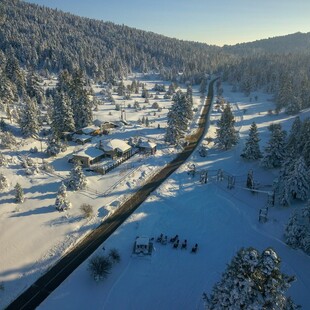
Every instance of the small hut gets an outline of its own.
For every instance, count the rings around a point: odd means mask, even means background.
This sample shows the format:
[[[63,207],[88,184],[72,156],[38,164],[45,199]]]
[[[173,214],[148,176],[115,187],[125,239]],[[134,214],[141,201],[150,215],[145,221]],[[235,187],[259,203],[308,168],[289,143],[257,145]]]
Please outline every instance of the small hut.
[[[141,153],[149,154],[154,155],[156,153],[157,149],[157,144],[149,141],[143,141],[138,144],[138,148],[139,148]]]
[[[134,244],[134,254],[151,255],[153,248],[153,244],[148,237],[137,237]]]

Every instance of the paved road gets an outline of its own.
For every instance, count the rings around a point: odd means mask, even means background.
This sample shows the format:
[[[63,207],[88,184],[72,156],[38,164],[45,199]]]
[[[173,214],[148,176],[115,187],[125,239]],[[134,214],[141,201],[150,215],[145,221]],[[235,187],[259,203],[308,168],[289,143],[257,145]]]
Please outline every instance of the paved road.
[[[149,181],[128,200],[123,204],[108,218],[96,229],[89,234],[68,253],[64,256],[48,271],[6,308],[9,310],[24,309],[35,309],[54,290],[82,263],[136,210],[150,194],[178,168],[182,165],[191,154],[204,135],[206,129],[206,125],[211,106],[213,94],[213,85],[214,81],[210,81],[208,95],[205,106],[199,124],[199,128],[195,134],[187,138],[188,143],[183,152],[179,155],[157,174],[152,177]]]

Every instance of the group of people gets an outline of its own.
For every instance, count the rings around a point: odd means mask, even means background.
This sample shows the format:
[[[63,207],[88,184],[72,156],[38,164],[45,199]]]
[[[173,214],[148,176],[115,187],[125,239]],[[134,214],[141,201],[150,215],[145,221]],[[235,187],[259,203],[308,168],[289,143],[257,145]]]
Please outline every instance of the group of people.
[[[187,249],[187,239],[184,239],[182,243],[180,243],[180,240],[178,235],[174,235],[176,236],[170,238],[169,241],[169,242],[173,244],[173,248],[176,249],[180,247],[182,249]],[[157,237],[156,242],[166,245],[168,241],[168,238],[166,234],[165,237],[162,233],[158,236],[160,237]],[[192,253],[196,253],[198,249],[198,245],[197,243],[192,247],[191,251]]]

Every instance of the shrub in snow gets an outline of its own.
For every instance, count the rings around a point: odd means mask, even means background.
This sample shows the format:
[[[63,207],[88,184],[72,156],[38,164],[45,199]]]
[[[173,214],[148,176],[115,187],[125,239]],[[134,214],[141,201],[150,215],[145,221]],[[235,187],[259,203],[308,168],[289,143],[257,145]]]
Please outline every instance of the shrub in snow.
[[[0,173],[0,191],[2,191],[8,187],[8,184],[7,179],[4,175]]]
[[[80,209],[82,213],[85,218],[89,218],[93,216],[94,214],[93,206],[89,204],[83,203],[80,207]]]
[[[93,256],[90,260],[88,266],[88,268],[92,277],[93,277],[95,281],[99,281],[105,279],[108,275],[109,274],[112,267],[112,263],[108,257],[102,256],[96,255],[98,256]]]
[[[33,166],[34,164],[34,163],[33,159],[28,156],[23,156],[21,159],[21,165],[23,168],[27,168]]]
[[[31,152],[29,153],[38,153],[38,149],[36,146],[32,148],[31,147],[29,151]]]
[[[67,195],[67,189],[64,183],[62,183],[58,191],[55,203],[55,206],[58,211],[65,211],[71,208],[71,202],[68,200]]]
[[[41,167],[41,170],[45,171],[49,173],[55,172],[54,171],[54,170],[53,166],[45,161],[44,161]]]
[[[114,263],[119,263],[120,261],[120,255],[117,249],[111,249],[108,256],[109,256],[109,257],[113,264]]]
[[[0,290],[4,291],[4,285],[2,281],[0,284]]]
[[[72,190],[78,190],[83,189],[86,187],[87,181],[82,169],[81,165],[77,162],[75,162],[72,170],[71,170],[69,179],[67,181],[67,187]]]
[[[18,203],[23,203],[24,201],[24,193],[22,188],[20,184],[18,183],[17,182],[14,188],[15,190],[15,202]]]
[[[249,309],[253,310],[262,309],[298,309],[291,299],[286,297],[283,293],[290,287],[290,283],[296,278],[281,273],[280,268],[280,259],[274,249],[268,248],[260,254],[259,251],[253,248],[242,248],[232,260],[223,274],[221,280],[214,287],[210,296],[204,294],[203,298],[205,302],[205,309]]]

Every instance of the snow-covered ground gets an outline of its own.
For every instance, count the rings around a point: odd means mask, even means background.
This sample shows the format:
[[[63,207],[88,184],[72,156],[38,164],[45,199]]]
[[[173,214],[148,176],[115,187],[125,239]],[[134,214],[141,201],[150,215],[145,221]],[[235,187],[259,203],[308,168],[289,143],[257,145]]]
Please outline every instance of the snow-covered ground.
[[[258,222],[259,209],[266,205],[268,191],[277,172],[263,169],[255,162],[244,162],[240,156],[251,122],[255,121],[259,127],[262,147],[269,138],[268,125],[272,122],[279,122],[288,130],[294,118],[283,114],[269,115],[267,111],[273,108],[270,96],[257,92],[258,100],[251,100],[239,93],[232,93],[229,85],[224,85],[224,96],[232,104],[237,127],[240,131],[240,143],[230,151],[218,151],[210,141],[207,157],[203,158],[196,151],[189,160],[196,165],[198,172],[194,178],[187,175],[187,164],[173,174],[104,244],[105,250],[100,247],[95,254],[103,254],[114,247],[120,252],[121,262],[113,267],[110,275],[103,282],[95,283],[87,270],[88,261],[82,264],[39,308],[48,309],[202,309],[202,292],[209,292],[240,247],[252,246],[262,250],[272,245],[282,260],[282,272],[296,276],[297,280],[288,292],[296,303],[302,305],[304,309],[310,309],[310,300],[307,294],[310,288],[310,258],[301,251],[291,249],[284,244],[282,236],[286,222],[295,205],[285,209],[278,207],[270,209],[268,222],[264,224]],[[148,108],[137,112],[126,108],[126,119],[134,123],[144,115],[154,122],[150,128],[139,126],[124,127],[113,132],[109,137],[125,139],[134,136],[146,136],[158,143],[158,152],[152,157],[135,156],[105,176],[88,173],[88,189],[80,192],[68,192],[73,208],[65,213],[56,212],[54,205],[57,191],[63,178],[67,176],[72,165],[66,161],[69,155],[80,147],[71,145],[66,153],[51,160],[57,175],[39,174],[29,177],[20,166],[17,154],[24,154],[35,145],[40,149],[40,142],[28,141],[15,152],[4,150],[4,154],[13,158],[8,167],[1,167],[0,172],[7,176],[11,186],[7,191],[0,193],[0,280],[4,285],[4,290],[0,290],[0,309],[6,305],[37,278],[88,231],[97,225],[124,200],[127,195],[143,182],[157,169],[173,158],[175,151],[165,146],[163,138],[167,109],[154,116],[154,111]],[[157,237],[162,233],[171,237],[178,233],[182,241],[187,238],[188,250],[173,249],[170,243],[163,245],[155,242],[155,249],[150,257],[137,257],[132,255],[133,242],[137,236]],[[112,120],[119,119],[119,113],[109,104],[99,106],[94,118]],[[215,175],[219,168],[236,177],[236,187],[231,190],[227,189],[227,180],[218,181]],[[254,179],[262,193],[254,194],[244,189],[248,170],[253,170]],[[13,188],[17,181],[21,183],[27,200],[21,205],[14,204]],[[90,203],[96,211],[96,217],[89,220],[82,218],[79,207],[83,202]],[[213,112],[210,118],[210,125],[206,138],[214,138],[216,121],[221,114]],[[209,170],[208,184],[199,184],[199,170]],[[202,104],[196,89],[194,93],[195,106],[200,110]],[[195,242],[200,247],[195,255],[189,252]],[[161,106],[169,107],[169,101],[157,100]],[[197,125],[198,111],[191,130]],[[148,80],[149,89],[156,81]],[[42,154],[35,155],[40,163]],[[114,96],[119,103],[123,103],[122,99]],[[138,96],[132,100],[142,100]],[[151,99],[149,105],[155,100]],[[210,139],[205,139],[204,144]]]
[[[175,156],[176,152],[175,148],[170,148],[163,142],[167,118],[168,109],[171,105],[171,100],[162,99],[164,93],[159,94],[159,99],[155,99],[155,91],[149,91],[154,97],[149,99],[149,103],[145,103],[141,95],[133,95],[131,100],[125,100],[113,93],[116,103],[125,104],[126,118],[132,125],[119,128],[112,130],[111,134],[103,137],[109,139],[116,138],[125,140],[131,137],[144,137],[157,143],[157,153],[153,156],[135,155],[118,167],[105,175],[101,175],[85,171],[88,182],[86,190],[74,192],[68,191],[68,197],[74,207],[67,212],[58,212],[55,208],[55,201],[58,189],[64,179],[68,177],[72,164],[68,163],[69,157],[83,147],[70,142],[67,152],[59,154],[56,158],[49,158],[40,151],[46,149],[45,141],[41,142],[34,139],[21,139],[16,150],[1,149],[1,153],[9,160],[8,165],[0,167],[0,172],[8,179],[9,187],[0,193],[0,284],[3,284],[4,290],[0,290],[0,310],[29,286],[85,234],[100,224],[103,219],[116,209],[120,203],[158,169],[162,167]],[[31,176],[27,175],[21,165],[21,158],[28,154],[39,167],[43,159],[51,164],[55,169],[55,174],[40,172]],[[98,105],[98,111],[94,111],[94,119],[106,120],[115,122],[120,120],[120,112],[115,110],[115,105],[107,103]],[[21,204],[14,203],[14,187],[16,182],[20,182],[25,194],[25,202]],[[94,208],[96,216],[91,219],[84,219],[79,208],[82,203],[91,204]],[[198,110],[191,128],[195,128],[203,102],[196,87],[193,92],[194,100],[194,105]],[[139,81],[146,83],[146,88],[151,89],[157,83],[169,85],[171,83],[150,79],[144,79],[139,75]],[[147,127],[137,124],[137,120],[143,116],[149,118],[151,125]],[[132,104],[135,100],[139,102],[142,108],[139,112],[132,108],[127,108],[128,103]],[[156,100],[162,108],[161,113],[151,107]],[[39,153],[30,153],[29,149],[38,147]],[[90,144],[95,146],[99,138],[94,138]],[[95,86],[95,93],[99,92],[101,88]],[[55,86],[55,81],[50,81],[46,83]],[[183,86],[182,90],[187,91]]]
[[[236,125],[240,131],[240,143],[230,151],[220,151],[214,148],[211,141],[209,145],[208,157],[201,158],[196,151],[188,161],[196,164],[198,172],[206,168],[209,172],[208,184],[199,184],[199,173],[194,177],[187,175],[187,165],[182,166],[155,192],[137,210],[104,244],[104,248],[100,247],[94,255],[107,253],[111,248],[115,248],[120,252],[121,262],[113,267],[111,274],[104,281],[97,283],[91,278],[87,269],[88,261],[85,262],[71,275],[40,305],[39,309],[135,309],[203,309],[202,292],[210,293],[213,286],[219,279],[226,266],[241,247],[253,246],[261,251],[270,246],[274,248],[281,258],[281,272],[297,276],[297,281],[293,283],[288,293],[296,303],[302,305],[303,309],[310,309],[309,291],[310,287],[310,257],[300,251],[289,248],[283,241],[284,228],[290,214],[294,208],[299,208],[302,204],[296,204],[289,208],[274,207],[269,210],[268,221],[264,224],[258,222],[259,209],[267,204],[267,192],[271,190],[272,181],[276,175],[276,171],[263,169],[256,163],[244,161],[239,157],[250,125],[254,120],[259,127],[262,148],[270,136],[266,127],[273,122],[279,122],[288,130],[294,118],[283,114],[271,115],[266,111],[273,108],[270,96],[258,92],[258,101],[251,100],[239,93],[231,93],[230,86],[224,85],[224,96],[232,104],[236,119]],[[151,256],[139,257],[132,255],[133,242],[137,236],[157,237],[162,233],[171,237],[178,233],[181,240],[187,239],[188,250],[173,249],[171,244],[164,245],[154,242],[155,249]],[[262,193],[254,194],[244,189],[248,170],[253,170],[254,179]],[[216,178],[218,168],[236,177],[235,189],[228,189],[226,180],[221,181]],[[206,137],[213,138],[215,131],[214,125],[220,114],[215,112],[211,114],[210,126]],[[198,242],[198,250],[197,254],[190,253],[190,248]]]

